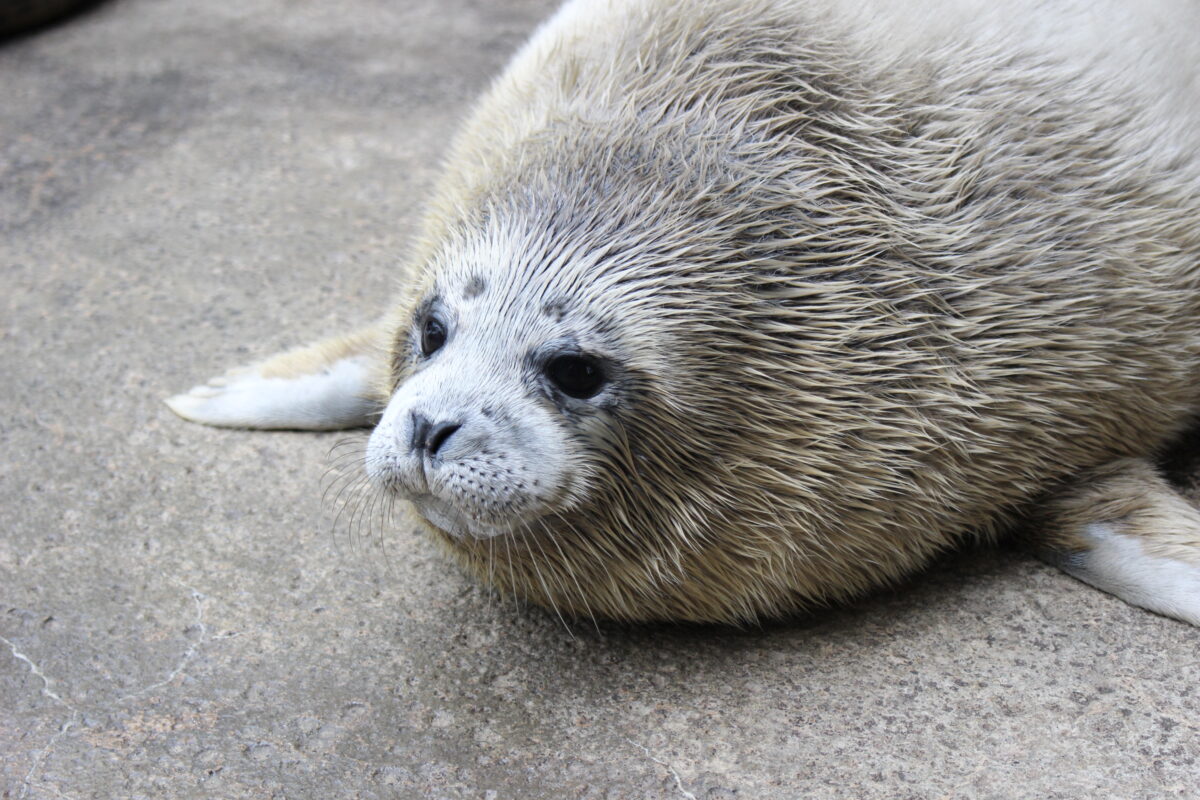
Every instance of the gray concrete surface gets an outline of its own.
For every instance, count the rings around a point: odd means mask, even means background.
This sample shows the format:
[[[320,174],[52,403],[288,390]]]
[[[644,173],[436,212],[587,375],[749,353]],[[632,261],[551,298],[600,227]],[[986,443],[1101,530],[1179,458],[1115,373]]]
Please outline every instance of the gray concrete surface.
[[[297,1],[115,0],[65,26],[0,47],[0,267],[3,309],[0,413],[0,796],[7,798],[1111,798],[1200,797],[1200,631],[1123,605],[1010,550],[955,557],[904,589],[814,618],[750,631],[563,626],[550,615],[495,600],[403,524],[381,535],[352,536],[321,507],[320,487],[334,435],[232,432],[193,427],[171,416],[160,399],[230,366],[365,320],[382,307],[442,147],[466,104],[550,7],[550,0]]]

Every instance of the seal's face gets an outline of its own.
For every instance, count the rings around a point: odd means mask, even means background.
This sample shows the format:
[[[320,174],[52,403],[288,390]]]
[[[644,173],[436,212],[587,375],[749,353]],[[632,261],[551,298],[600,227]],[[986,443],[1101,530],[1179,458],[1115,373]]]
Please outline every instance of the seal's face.
[[[606,414],[620,401],[623,373],[619,343],[604,335],[593,310],[563,288],[560,276],[538,275],[510,262],[500,264],[496,246],[476,245],[445,255],[446,262],[430,272],[438,277],[415,303],[396,335],[397,386],[368,446],[368,470],[375,482],[409,499],[428,522],[453,537],[482,539],[519,530],[548,515],[560,514],[578,505],[587,492],[589,476],[588,452],[601,445]]]

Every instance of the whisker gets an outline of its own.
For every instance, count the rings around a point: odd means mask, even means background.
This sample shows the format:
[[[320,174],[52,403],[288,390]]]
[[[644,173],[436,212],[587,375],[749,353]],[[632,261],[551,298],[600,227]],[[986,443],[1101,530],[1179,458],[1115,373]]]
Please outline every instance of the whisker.
[[[326,455],[326,465],[321,480],[322,489],[320,503],[331,515],[330,532],[340,550],[342,538],[348,540],[351,552],[357,552],[357,545],[352,522],[363,495],[366,483],[369,479],[365,469],[366,446],[369,438],[367,434],[359,433],[341,437],[331,445]]]
[[[496,564],[495,560],[496,542],[497,537],[493,536],[487,540],[487,561],[486,565],[488,590],[487,594],[488,600],[488,611],[495,614],[495,600],[498,592],[495,588],[495,576]],[[508,534],[500,534],[506,538]]]
[[[335,501],[338,505],[339,509],[334,521],[335,530],[341,526],[344,518],[346,533],[351,542],[352,547],[356,547],[356,541],[354,527],[354,521],[357,510],[363,499],[363,487],[369,480],[368,476],[362,475],[350,480],[339,494]]]
[[[372,541],[377,541],[381,552],[387,573],[390,578],[394,576],[387,547],[385,510],[388,498],[392,494],[381,487],[377,487],[377,489],[373,494],[368,507],[366,520],[367,528],[366,534]],[[378,528],[378,535],[376,538],[376,528]]]
[[[365,444],[370,435],[360,433],[341,437],[336,440],[330,447],[325,458],[330,458],[338,451],[347,448],[358,448]]]
[[[515,547],[515,541],[514,537],[510,535],[505,535],[506,556],[509,572],[509,593],[514,599],[515,610],[520,611],[522,607],[521,600],[517,587],[513,562],[513,550]]]
[[[533,554],[529,540],[533,537],[526,524],[525,527],[527,534],[524,538],[530,560],[551,610],[555,613],[564,628],[572,638],[576,637],[559,608],[554,596],[551,592],[538,564],[538,560]],[[546,554],[542,550],[543,560]],[[542,547],[538,542],[539,551]]]
[[[330,492],[336,492],[333,502],[334,506],[341,500],[338,496],[348,484],[365,474],[364,470],[356,469],[354,465],[348,464],[331,474],[328,471],[322,479],[324,486],[321,497],[321,501],[323,505],[330,503]]]
[[[576,576],[575,571],[572,566],[572,562],[567,556],[556,536],[552,535],[548,537],[558,552],[563,569],[574,585],[578,596],[586,613],[590,619],[597,634],[600,633],[598,622],[591,608],[587,595],[583,590]],[[556,511],[554,517],[561,519],[561,514]]]
[[[361,486],[353,520],[353,533],[360,548],[371,548],[373,541],[371,519],[371,512],[379,492],[373,484],[368,483]]]

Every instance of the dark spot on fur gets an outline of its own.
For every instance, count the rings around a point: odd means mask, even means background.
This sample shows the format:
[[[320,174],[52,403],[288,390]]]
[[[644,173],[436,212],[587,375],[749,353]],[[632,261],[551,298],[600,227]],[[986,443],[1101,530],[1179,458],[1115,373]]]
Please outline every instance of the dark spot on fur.
[[[467,282],[464,288],[464,298],[469,300],[477,297],[483,293],[487,287],[486,281],[480,275],[473,275]]]
[[[557,298],[549,301],[543,306],[542,310],[545,315],[556,322],[561,322],[567,314],[569,306],[567,299],[563,298]]]

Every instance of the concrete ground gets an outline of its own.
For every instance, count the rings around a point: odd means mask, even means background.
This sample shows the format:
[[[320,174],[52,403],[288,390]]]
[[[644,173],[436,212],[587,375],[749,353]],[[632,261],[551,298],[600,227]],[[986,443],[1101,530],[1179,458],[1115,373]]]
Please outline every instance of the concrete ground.
[[[0,351],[0,504],[0,797],[9,798],[1038,798],[1200,797],[1200,630],[1126,606],[1013,551],[977,552],[951,559],[904,589],[808,620],[748,630],[564,626],[549,614],[499,601],[465,577],[409,526],[354,537],[323,508],[319,490],[335,436],[202,429],[173,417],[160,399],[234,365],[368,319],[383,306],[444,144],[467,103],[551,7],[551,0],[238,0],[113,0],[63,26],[0,47],[0,268],[4,313]]]

